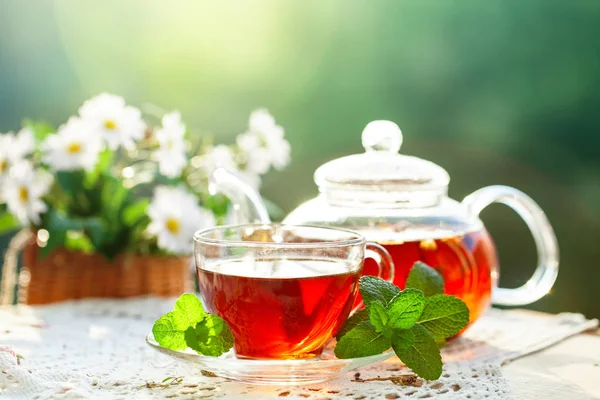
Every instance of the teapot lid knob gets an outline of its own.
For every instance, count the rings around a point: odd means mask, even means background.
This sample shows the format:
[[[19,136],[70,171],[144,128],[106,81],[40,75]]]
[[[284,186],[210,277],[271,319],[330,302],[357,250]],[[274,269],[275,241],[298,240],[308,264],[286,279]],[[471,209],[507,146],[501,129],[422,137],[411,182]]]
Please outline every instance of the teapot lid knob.
[[[395,153],[399,151],[403,140],[402,133],[397,124],[391,121],[385,120],[375,120],[366,125],[362,133],[362,144],[366,151],[381,151]]]

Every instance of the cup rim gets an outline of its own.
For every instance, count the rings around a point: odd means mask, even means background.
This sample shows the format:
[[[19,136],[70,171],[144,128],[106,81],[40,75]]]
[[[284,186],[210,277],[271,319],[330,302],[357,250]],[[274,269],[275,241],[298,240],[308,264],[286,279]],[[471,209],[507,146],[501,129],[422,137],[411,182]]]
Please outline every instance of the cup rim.
[[[342,228],[305,224],[266,223],[249,223],[245,224],[240,224],[222,225],[195,231],[193,238],[195,243],[202,243],[225,246],[262,247],[287,248],[307,248],[319,246],[320,247],[340,247],[358,245],[366,243],[366,238],[360,234],[354,231]],[[336,241],[294,242],[269,242],[249,241],[218,239],[214,239],[202,236],[210,232],[232,229],[250,228],[252,227],[275,227],[306,228],[325,230],[340,232],[349,234],[353,238]]]

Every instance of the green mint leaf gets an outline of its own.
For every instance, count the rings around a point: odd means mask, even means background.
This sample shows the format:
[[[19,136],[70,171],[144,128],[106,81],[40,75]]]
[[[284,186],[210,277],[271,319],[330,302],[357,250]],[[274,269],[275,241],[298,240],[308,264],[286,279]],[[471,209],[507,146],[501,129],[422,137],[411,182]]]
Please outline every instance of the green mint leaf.
[[[442,361],[439,348],[433,337],[425,327],[417,324],[410,329],[413,334],[413,342],[411,346],[405,349],[404,342],[400,342],[396,343],[392,340],[392,346],[397,356],[420,377],[429,380],[434,380],[440,378],[442,371]],[[399,344],[396,349],[395,344]]]
[[[176,302],[172,311],[164,315],[155,322],[152,330],[155,340],[163,347],[174,350],[184,350],[189,347],[201,354],[217,357],[228,351],[233,345],[234,338],[226,322],[219,317],[205,312],[199,299],[195,295],[187,293],[181,296]]]
[[[410,271],[406,284],[406,288],[413,288],[421,290],[425,296],[431,296],[436,294],[440,294],[444,292],[444,281],[442,276],[433,268],[421,262],[416,262]]]
[[[177,328],[173,319],[173,312],[169,312],[157,320],[152,328],[152,332],[155,339],[162,347],[174,350],[185,350],[188,346],[186,343],[184,331]]]
[[[400,289],[391,283],[373,276],[362,276],[359,281],[359,288],[362,299],[367,309],[369,308],[372,302],[379,301],[382,305],[387,306],[392,299],[400,293]]]
[[[392,328],[397,329],[409,329],[417,322],[423,310],[425,302],[425,298],[423,294],[420,290],[409,288],[401,292],[395,297],[392,300],[387,307],[386,311],[389,318],[387,325]]]
[[[369,321],[363,321],[358,325],[344,335],[337,344],[334,351],[336,356],[341,359],[364,357],[379,354],[387,350],[391,347],[390,339],[386,338],[382,333],[378,333]]]
[[[413,346],[414,342],[414,334],[412,330],[408,329],[403,329],[401,330],[394,330],[392,334],[391,339],[392,346],[395,352],[402,351],[407,351]]]
[[[368,321],[369,317],[368,313],[366,309],[363,309],[358,311],[351,316],[346,320],[344,324],[335,337],[339,341],[345,334],[364,321]]]
[[[425,298],[425,306],[422,313],[417,323],[428,329],[436,340],[444,339],[455,335],[461,331],[469,322],[469,310],[463,301],[453,296],[439,294]]]
[[[199,298],[193,294],[187,293],[180,296],[175,303],[172,313],[172,319],[176,328],[183,332],[190,327],[195,327],[198,323],[204,319],[207,314],[204,310]]]
[[[195,329],[191,327],[186,330],[185,335],[186,345],[201,354],[209,356],[217,357],[230,350],[233,345],[234,339],[229,327],[225,321],[216,315],[211,314],[207,314],[202,322],[196,325]]]
[[[372,302],[368,311],[369,317],[370,322],[375,328],[377,332],[382,332],[384,328],[388,322],[388,316],[385,307],[378,301]]]

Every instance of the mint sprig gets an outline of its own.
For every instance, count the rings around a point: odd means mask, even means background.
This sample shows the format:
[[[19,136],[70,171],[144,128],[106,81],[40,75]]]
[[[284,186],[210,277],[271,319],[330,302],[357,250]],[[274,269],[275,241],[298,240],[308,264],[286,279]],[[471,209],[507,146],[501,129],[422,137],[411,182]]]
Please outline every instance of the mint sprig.
[[[455,335],[469,323],[469,310],[459,298],[443,294],[444,282],[440,274],[425,264],[418,262],[412,268],[407,281],[407,288],[402,290],[390,283],[378,278],[370,276],[361,277],[359,287],[365,308],[349,318],[336,337],[338,341],[334,354],[339,358],[354,358],[380,354],[391,347],[399,358],[420,377],[430,380],[434,380],[440,377],[442,372],[442,363],[440,348],[445,343],[445,339]]]
[[[200,354],[217,357],[230,350],[233,345],[233,336],[226,322],[216,315],[206,312],[200,301],[195,295],[187,293],[179,297],[174,306],[173,310],[159,318],[151,329],[155,339],[162,347],[174,350],[184,350],[189,347]]]

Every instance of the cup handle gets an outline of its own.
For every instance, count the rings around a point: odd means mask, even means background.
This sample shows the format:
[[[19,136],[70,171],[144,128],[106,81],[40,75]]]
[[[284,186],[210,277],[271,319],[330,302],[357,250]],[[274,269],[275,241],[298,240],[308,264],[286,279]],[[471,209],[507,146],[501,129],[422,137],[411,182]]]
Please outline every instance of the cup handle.
[[[530,304],[538,300],[548,293],[557,278],[559,263],[559,256],[556,236],[546,216],[539,206],[528,196],[519,190],[506,186],[496,185],[498,186],[489,186],[478,190],[465,198],[462,203],[467,206],[473,215],[478,215],[487,206],[493,203],[502,203],[513,209],[526,223],[532,234],[537,248],[538,258],[538,265],[533,275],[522,287],[512,289],[494,287],[492,295],[492,303],[497,305],[518,306]]]
[[[372,242],[367,242],[366,244],[365,259],[368,258],[375,260],[378,266],[378,277],[392,283],[394,279],[394,264],[390,255],[386,249],[380,245]],[[352,310],[351,314],[352,314],[364,307],[364,303],[362,301]]]

